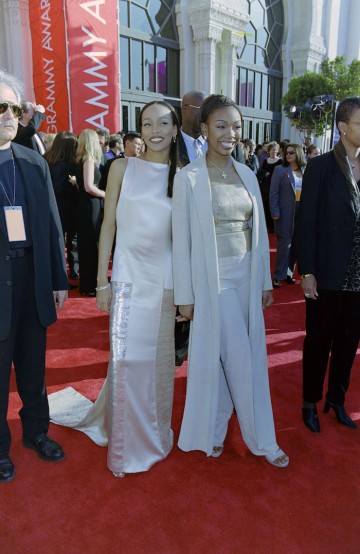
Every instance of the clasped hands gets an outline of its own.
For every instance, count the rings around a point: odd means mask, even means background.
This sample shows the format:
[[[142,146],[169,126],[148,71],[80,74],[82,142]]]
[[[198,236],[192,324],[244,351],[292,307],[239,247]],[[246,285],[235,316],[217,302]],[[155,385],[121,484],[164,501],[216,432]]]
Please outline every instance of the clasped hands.
[[[189,304],[191,305],[179,305],[178,309],[179,307],[180,316],[177,316],[176,319],[177,322],[183,322],[188,321],[193,319],[194,311],[194,304]]]

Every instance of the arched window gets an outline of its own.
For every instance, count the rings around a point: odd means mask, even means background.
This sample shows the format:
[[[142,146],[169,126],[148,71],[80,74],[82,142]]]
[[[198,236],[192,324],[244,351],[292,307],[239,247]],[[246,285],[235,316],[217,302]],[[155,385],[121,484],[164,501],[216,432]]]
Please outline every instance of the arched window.
[[[159,93],[171,97],[177,97],[179,93],[179,69],[178,52],[179,48],[178,37],[175,19],[175,8],[176,0],[119,0],[120,24],[121,87],[123,91]]]
[[[242,108],[245,117],[244,126],[244,137],[252,138],[258,142],[273,139],[280,139],[281,111],[282,79],[282,66],[281,51],[283,39],[284,19],[282,0],[247,0],[250,19],[245,32],[243,47],[238,49],[237,78],[237,101]]]

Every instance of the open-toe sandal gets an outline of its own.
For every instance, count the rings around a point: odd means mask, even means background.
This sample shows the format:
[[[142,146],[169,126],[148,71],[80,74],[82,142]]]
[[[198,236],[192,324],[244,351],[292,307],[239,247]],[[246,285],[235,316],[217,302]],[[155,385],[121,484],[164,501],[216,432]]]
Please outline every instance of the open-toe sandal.
[[[279,449],[273,453],[266,455],[265,458],[268,463],[276,467],[283,468],[287,467],[289,464],[289,457],[280,449]]]

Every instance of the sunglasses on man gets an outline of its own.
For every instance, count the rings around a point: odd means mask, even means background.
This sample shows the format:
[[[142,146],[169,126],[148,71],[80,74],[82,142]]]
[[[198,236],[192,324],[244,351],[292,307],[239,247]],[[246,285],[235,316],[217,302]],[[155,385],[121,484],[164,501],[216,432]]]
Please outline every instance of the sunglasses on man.
[[[3,114],[10,108],[10,109],[15,117],[18,118],[22,116],[23,110],[21,106],[21,105],[9,102],[0,102],[0,115]]]

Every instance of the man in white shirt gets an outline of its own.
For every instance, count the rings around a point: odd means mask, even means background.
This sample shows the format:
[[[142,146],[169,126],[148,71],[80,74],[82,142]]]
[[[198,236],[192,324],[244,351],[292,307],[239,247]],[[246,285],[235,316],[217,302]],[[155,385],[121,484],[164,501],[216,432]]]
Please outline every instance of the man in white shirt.
[[[124,153],[123,151],[125,157],[136,157],[141,154],[142,144],[141,134],[136,132],[130,131],[124,135],[123,139],[124,149]]]
[[[207,152],[207,144],[200,131],[200,125],[199,118],[200,108],[207,95],[201,91],[190,91],[183,96],[181,110],[182,125],[180,131],[178,139],[178,152],[180,165],[184,166],[193,161],[202,155]]]

